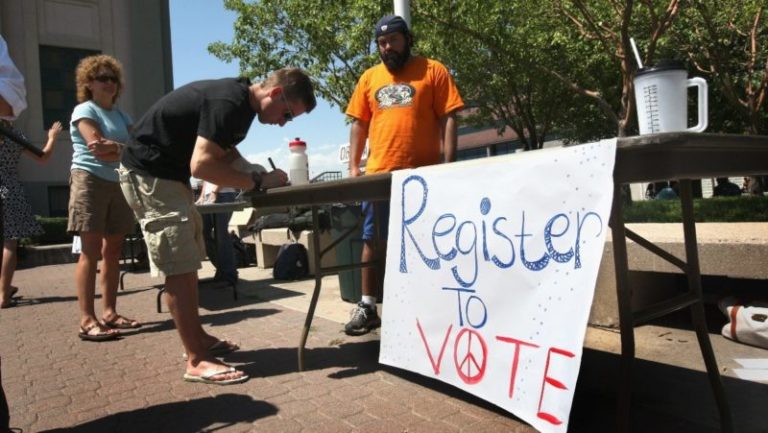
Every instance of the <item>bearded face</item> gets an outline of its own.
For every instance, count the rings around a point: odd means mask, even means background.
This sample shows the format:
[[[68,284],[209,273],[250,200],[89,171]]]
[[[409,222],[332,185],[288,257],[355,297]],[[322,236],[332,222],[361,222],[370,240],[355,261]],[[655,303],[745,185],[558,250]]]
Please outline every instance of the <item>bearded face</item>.
[[[405,64],[409,58],[411,53],[410,48],[407,44],[402,52],[397,52],[393,50],[387,51],[389,52],[380,53],[380,57],[387,68],[390,72],[396,72],[402,68]]]
[[[410,58],[411,54],[410,40],[402,33],[396,32],[381,36],[377,39],[377,43],[379,50],[380,58],[390,72],[396,72],[404,66]]]

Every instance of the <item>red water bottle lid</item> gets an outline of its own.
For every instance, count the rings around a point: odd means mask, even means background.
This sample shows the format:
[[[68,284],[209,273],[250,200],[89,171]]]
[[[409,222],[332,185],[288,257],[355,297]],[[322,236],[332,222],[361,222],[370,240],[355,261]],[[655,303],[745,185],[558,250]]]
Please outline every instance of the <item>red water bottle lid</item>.
[[[306,142],[302,141],[299,137],[296,137],[293,141],[289,142],[289,148],[297,146],[304,147],[306,147]]]

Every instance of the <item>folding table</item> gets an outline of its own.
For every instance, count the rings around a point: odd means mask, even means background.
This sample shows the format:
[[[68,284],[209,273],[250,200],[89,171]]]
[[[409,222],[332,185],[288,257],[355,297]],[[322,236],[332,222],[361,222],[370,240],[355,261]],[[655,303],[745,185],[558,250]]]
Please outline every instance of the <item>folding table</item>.
[[[719,410],[723,432],[733,432],[732,417],[706,327],[693,210],[692,179],[768,173],[768,136],[685,133],[664,133],[641,136],[618,138],[614,180],[614,197],[611,220],[622,351],[618,409],[618,422],[620,431],[629,431],[631,382],[631,370],[635,355],[634,326],[685,308],[690,309],[700,348]],[[629,183],[668,180],[679,180],[686,254],[684,260],[665,251],[624,226],[622,186]],[[390,200],[391,174],[378,174],[313,184],[276,188],[263,192],[246,194],[244,198],[254,207],[293,206],[312,206],[314,225],[318,224],[317,211],[320,205],[361,201],[375,201]],[[626,246],[627,237],[680,268],[687,275],[688,289],[686,293],[638,311],[632,311],[630,300],[631,289],[628,277],[629,265]],[[361,267],[378,265],[375,263],[354,263],[323,268],[319,265],[315,277],[315,286],[298,346],[298,369],[304,369],[304,349],[321,288],[323,276]],[[321,251],[319,244],[315,244],[315,263],[321,263],[322,256],[332,250],[350,230]]]

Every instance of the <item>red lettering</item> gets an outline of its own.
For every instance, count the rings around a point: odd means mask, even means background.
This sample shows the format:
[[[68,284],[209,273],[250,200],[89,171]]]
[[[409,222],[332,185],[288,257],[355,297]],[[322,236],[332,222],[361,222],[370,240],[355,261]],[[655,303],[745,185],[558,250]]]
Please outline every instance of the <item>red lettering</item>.
[[[509,398],[511,399],[514,393],[515,381],[519,363],[519,358],[520,350],[521,346],[527,346],[535,348],[538,348],[539,346],[535,344],[522,341],[514,338],[501,336],[497,336],[496,339],[500,341],[514,344],[515,348],[512,365],[512,369],[510,377],[509,392]]]
[[[454,346],[454,361],[459,378],[467,384],[475,384],[481,381],[484,375],[487,362],[487,346],[483,338],[477,331],[467,328],[463,328],[457,335]],[[479,341],[481,347],[482,359],[479,363],[472,351],[472,343],[475,338]],[[459,344],[462,340],[465,333],[467,341],[463,358],[459,361]],[[476,369],[478,373],[472,373]],[[462,370],[466,369],[466,373]]]
[[[446,346],[452,329],[452,325],[451,324],[446,332],[444,340],[441,347],[437,362],[435,362],[434,358],[430,349],[424,333],[419,321],[416,319],[417,327],[427,352],[429,359],[434,371],[435,375],[440,375],[440,368],[444,351]]]
[[[542,411],[542,405],[545,387],[548,384],[556,388],[564,390],[568,388],[563,383],[547,375],[549,370],[551,357],[552,353],[572,358],[576,355],[566,350],[555,348],[554,347],[549,349],[546,362],[543,382],[542,385],[540,399],[538,407],[538,417],[554,425],[558,425],[562,424],[562,421],[552,414]]]

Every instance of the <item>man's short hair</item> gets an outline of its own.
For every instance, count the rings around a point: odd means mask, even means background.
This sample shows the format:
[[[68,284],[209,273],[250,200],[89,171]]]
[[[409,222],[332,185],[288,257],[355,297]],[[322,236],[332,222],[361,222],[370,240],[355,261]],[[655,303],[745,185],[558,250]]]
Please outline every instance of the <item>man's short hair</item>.
[[[275,71],[261,84],[265,87],[273,87],[278,86],[282,88],[285,93],[286,98],[291,101],[300,101],[306,109],[306,113],[310,112],[317,106],[316,98],[314,92],[314,87],[308,75],[298,68],[284,68]]]

